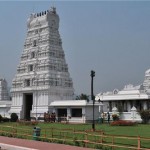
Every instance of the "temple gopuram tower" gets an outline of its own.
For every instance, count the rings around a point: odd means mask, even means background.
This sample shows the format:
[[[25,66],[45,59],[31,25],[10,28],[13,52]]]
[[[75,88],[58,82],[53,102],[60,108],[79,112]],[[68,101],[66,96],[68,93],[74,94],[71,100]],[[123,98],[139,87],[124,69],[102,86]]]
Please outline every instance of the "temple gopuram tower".
[[[12,104],[11,109],[9,113],[18,113],[19,118],[28,120],[32,117],[42,117],[44,113],[48,111],[52,111],[49,106],[52,101],[63,100],[72,100],[74,93],[73,84],[72,80],[68,71],[68,66],[66,62],[65,57],[64,51],[62,47],[62,41],[59,32],[59,17],[56,11],[56,8],[52,7],[51,9],[46,11],[35,14],[31,14],[27,21],[27,35],[25,40],[23,52],[22,53],[20,62],[17,68],[17,72],[12,82],[12,87],[11,91],[12,95]]]
[[[10,99],[8,91],[7,81],[3,78],[0,78],[0,101],[10,101]]]

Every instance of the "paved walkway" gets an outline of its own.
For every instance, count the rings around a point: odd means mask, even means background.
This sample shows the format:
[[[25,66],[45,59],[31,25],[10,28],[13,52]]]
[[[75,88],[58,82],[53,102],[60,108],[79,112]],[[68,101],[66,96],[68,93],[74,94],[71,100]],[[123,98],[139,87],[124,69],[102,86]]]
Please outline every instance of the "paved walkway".
[[[1,136],[0,137],[0,145],[2,149],[11,150],[93,150],[91,149],[85,148],[73,146],[61,144],[49,143],[38,141],[28,140],[22,139],[12,138]]]

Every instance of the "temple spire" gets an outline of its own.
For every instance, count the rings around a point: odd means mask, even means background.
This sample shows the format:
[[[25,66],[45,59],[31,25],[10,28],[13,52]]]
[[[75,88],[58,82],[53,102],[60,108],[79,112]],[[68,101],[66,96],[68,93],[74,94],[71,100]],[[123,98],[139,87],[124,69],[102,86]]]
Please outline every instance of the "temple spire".
[[[21,58],[20,63],[17,68],[17,72],[13,80],[12,87],[12,103],[11,112],[17,111],[18,115],[20,115],[20,118],[27,119],[32,113],[32,116],[37,117],[41,114],[44,114],[44,112],[51,111],[49,106],[52,101],[61,100],[69,100],[73,99],[74,91],[73,87],[73,83],[68,70],[68,66],[65,59],[65,54],[62,45],[62,40],[59,33],[59,17],[56,12],[56,8],[53,6],[50,10],[46,11],[39,12],[36,14],[31,14],[27,21],[27,34],[24,45],[24,49]]]

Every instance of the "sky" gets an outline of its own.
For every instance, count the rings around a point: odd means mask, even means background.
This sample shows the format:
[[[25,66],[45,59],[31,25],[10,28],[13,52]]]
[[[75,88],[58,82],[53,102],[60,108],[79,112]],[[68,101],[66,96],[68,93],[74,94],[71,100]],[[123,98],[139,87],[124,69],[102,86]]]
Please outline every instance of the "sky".
[[[37,13],[48,9],[54,5],[60,18],[60,27],[59,29],[65,54],[66,61],[69,67],[69,71],[73,81],[75,92],[75,94],[79,94],[84,93],[90,96],[91,79],[90,74],[91,70],[95,70],[94,85],[94,94],[101,92],[111,91],[116,88],[120,90],[127,84],[137,85],[143,83],[145,71],[150,68],[150,1],[56,1],[52,1],[0,1],[0,77],[5,78],[8,82],[8,83],[11,88],[11,83],[16,73],[17,66],[19,63],[21,55],[23,51],[23,47],[27,32],[26,22],[31,13],[33,12]]]

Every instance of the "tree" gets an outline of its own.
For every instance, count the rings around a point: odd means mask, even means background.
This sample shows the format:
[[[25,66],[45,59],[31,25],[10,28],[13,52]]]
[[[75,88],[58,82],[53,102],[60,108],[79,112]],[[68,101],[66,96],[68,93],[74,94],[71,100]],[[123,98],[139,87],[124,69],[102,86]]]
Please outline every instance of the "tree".
[[[89,101],[89,96],[85,94],[81,93],[81,95],[76,96],[76,100],[85,100]]]
[[[141,117],[143,123],[146,124],[150,121],[150,110],[141,110],[139,113]]]

